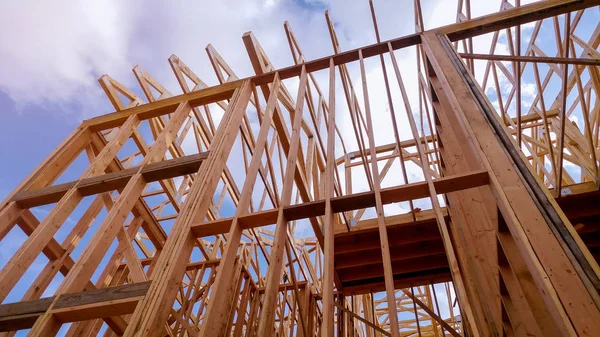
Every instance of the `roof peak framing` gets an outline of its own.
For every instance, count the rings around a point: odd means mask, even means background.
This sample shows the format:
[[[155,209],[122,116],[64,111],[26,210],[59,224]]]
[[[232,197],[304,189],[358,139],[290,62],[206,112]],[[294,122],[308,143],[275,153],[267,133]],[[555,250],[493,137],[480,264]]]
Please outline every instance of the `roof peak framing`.
[[[417,33],[381,42],[298,64],[242,79],[232,81],[219,85],[175,96],[155,102],[125,109],[120,111],[89,119],[84,121],[82,125],[91,127],[95,131],[99,131],[113,127],[123,121],[128,116],[134,114],[140,114],[140,119],[145,119],[172,112],[180,102],[187,101],[193,107],[230,98],[235,88],[239,87],[244,80],[250,80],[256,85],[272,82],[276,72],[282,80],[300,75],[302,67],[306,67],[308,73],[329,68],[329,59],[333,59],[335,66],[359,60],[359,50],[363,58],[367,58],[388,53],[388,42],[394,50],[416,45],[421,42],[421,34]],[[465,22],[457,23],[433,29],[438,33],[448,35],[452,41],[473,37],[502,29],[551,17],[600,4],[599,0],[548,0],[510,9]]]

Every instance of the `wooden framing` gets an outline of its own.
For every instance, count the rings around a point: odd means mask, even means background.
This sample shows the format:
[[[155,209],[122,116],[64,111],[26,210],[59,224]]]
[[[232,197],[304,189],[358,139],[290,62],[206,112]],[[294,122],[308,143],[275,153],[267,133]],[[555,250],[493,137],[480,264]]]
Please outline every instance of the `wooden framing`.
[[[241,80],[212,45],[205,48],[219,84],[210,87],[174,54],[168,59],[183,93],[173,94],[139,65],[132,69],[145,97],[140,97],[107,74],[98,79],[116,112],[86,120],[0,204],[0,240],[9,240],[15,230],[28,236],[0,272],[0,336],[14,336],[17,330],[28,329],[31,336],[54,336],[68,322],[67,336],[363,336],[595,336],[600,329],[599,155],[600,24],[582,40],[583,14],[597,10],[598,0],[548,0],[524,6],[502,0],[499,12],[472,19],[469,0],[458,0],[457,24],[426,30],[419,0],[414,1],[415,34],[386,41],[380,39],[375,2],[368,0],[377,43],[343,52],[330,13],[325,14],[334,54],[317,60],[307,60],[289,23],[283,24],[294,64],[277,70],[252,32],[243,35],[243,42],[256,75]],[[406,77],[396,51],[406,48],[416,50],[417,79]],[[375,120],[390,123],[394,141],[388,144],[377,143]],[[550,27],[557,53],[549,55],[537,38]],[[489,54],[475,53],[474,38],[486,34],[492,39]],[[48,260],[33,281],[22,277],[41,255]],[[369,71],[381,71],[386,93],[375,93]],[[510,56],[495,53],[499,43],[507,43]],[[88,159],[88,166],[77,174],[74,162]],[[374,109],[380,99],[387,107],[390,116]],[[341,129],[339,119],[349,117],[350,130]],[[399,121],[406,118],[410,132],[402,133]],[[416,87],[419,97],[411,97],[408,88]],[[361,93],[355,90],[356,78],[360,78]],[[19,302],[4,303],[18,295]]]

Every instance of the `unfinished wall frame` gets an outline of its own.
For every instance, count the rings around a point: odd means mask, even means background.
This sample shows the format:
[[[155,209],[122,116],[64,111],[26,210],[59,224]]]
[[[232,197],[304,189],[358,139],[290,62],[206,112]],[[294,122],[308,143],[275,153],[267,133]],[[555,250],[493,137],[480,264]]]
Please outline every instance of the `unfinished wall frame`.
[[[416,0],[414,34],[382,42],[373,1],[368,1],[377,43],[342,52],[330,14],[325,14],[334,54],[311,62],[306,59],[289,22],[283,25],[295,65],[277,70],[252,32],[244,34],[243,41],[256,76],[240,79],[212,44],[205,48],[219,83],[210,87],[174,54],[168,60],[183,93],[175,96],[139,65],[132,69],[145,97],[141,97],[106,74],[98,80],[116,111],[85,121],[0,204],[0,240],[19,230],[27,237],[0,272],[0,336],[11,336],[26,328],[31,336],[54,336],[61,330],[68,336],[415,336],[595,336],[600,330],[600,221],[599,129],[600,123],[600,23],[587,41],[577,35],[585,13],[598,10],[599,0],[542,1],[523,6],[503,0],[499,12],[472,19],[469,0],[458,0],[457,23],[425,31],[420,2]],[[536,39],[546,19],[556,36],[557,56],[547,55]],[[406,78],[396,53],[408,47],[416,52],[417,79]],[[386,95],[374,96],[367,65],[378,63]],[[378,144],[374,121],[389,120],[394,142]],[[473,40],[484,34],[493,34],[490,54],[476,54]],[[48,261],[32,281],[23,276],[40,256]],[[527,49],[522,53],[522,26],[533,25]],[[510,45],[510,55],[493,54],[501,37]],[[526,74],[533,74],[536,93],[523,92]],[[548,105],[549,82],[561,83],[553,102]],[[339,120],[348,116],[351,129],[344,135]],[[39,206],[52,207],[45,217],[35,210]],[[410,97],[408,86],[417,87],[418,97]],[[524,104],[524,95],[533,95],[530,105]],[[405,205],[403,213],[391,209],[396,205]],[[581,123],[571,122],[571,116],[581,116]],[[406,121],[405,133],[398,121]]]

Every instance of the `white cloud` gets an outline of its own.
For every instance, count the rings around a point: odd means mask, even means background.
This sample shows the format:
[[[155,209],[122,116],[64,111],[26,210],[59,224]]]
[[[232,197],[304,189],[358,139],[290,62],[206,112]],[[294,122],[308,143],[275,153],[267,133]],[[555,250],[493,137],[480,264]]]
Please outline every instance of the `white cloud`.
[[[568,117],[569,120],[573,122],[579,127],[580,123],[578,116],[574,115],[572,115]]]
[[[535,84],[531,83],[523,83],[521,87],[521,89],[522,95],[533,96],[534,96],[536,92],[536,88]]]
[[[18,104],[36,103],[41,105],[47,103],[67,104],[74,100],[82,101],[98,97],[102,92],[95,80],[102,71],[122,72],[128,64],[125,58],[128,49],[131,29],[130,18],[136,16],[132,6],[115,2],[27,1],[3,1],[0,5],[0,81],[0,89],[4,91]]]
[[[174,93],[181,92],[167,61],[172,52],[176,54],[210,85],[218,84],[203,48],[211,42],[241,77],[253,74],[241,37],[244,32],[253,30],[276,65],[282,67],[292,63],[282,25],[287,18],[297,28],[298,37],[318,35],[315,28],[327,30],[322,14],[278,1],[203,1],[197,2],[175,1],[164,7],[162,3],[137,0],[126,2],[117,1],[83,2],[62,0],[57,2],[27,1],[1,2],[0,7],[0,87],[17,105],[34,104],[43,106],[49,103],[68,106],[75,103],[82,111],[81,117],[106,113],[112,110],[96,80],[100,75],[107,73],[139,94],[138,85],[130,69],[138,63]],[[329,55],[329,48],[317,55],[306,42],[308,57]],[[321,51],[328,37],[324,35],[318,47]],[[310,24],[318,19],[322,25]]]

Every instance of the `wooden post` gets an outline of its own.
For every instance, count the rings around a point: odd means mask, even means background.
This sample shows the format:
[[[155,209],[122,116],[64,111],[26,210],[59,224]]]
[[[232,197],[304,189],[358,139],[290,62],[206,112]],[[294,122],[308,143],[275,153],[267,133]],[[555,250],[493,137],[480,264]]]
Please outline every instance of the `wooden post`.
[[[298,157],[300,138],[300,133],[307,82],[307,76],[305,68],[301,73],[298,94],[296,102],[296,108],[294,112],[290,145],[290,150],[288,154],[279,210],[277,218],[273,247],[271,253],[271,262],[268,269],[264,301],[258,331],[258,335],[267,337],[271,336],[274,319],[276,300],[283,269],[283,255],[287,233],[287,221],[283,212],[284,207],[290,205],[294,183],[294,178],[296,171],[296,162]]]
[[[335,157],[335,77],[335,67],[332,60],[330,60],[329,101],[329,108],[327,142],[327,160],[325,174],[325,199],[324,236],[325,247],[324,248],[324,264],[323,303],[323,316],[322,337],[333,337],[334,331],[334,318],[333,314],[334,310],[333,294],[334,274],[335,272],[333,263],[334,259],[334,220],[331,208],[331,198],[334,192],[333,187],[334,183],[333,178],[333,173]]]
[[[433,32],[423,33],[424,47],[433,70],[438,78],[444,83],[443,92],[450,98],[452,106],[462,124],[463,132],[469,136],[475,146],[474,150],[490,174],[492,191],[501,212],[525,262],[534,279],[546,305],[564,334],[571,334],[575,331],[582,335],[589,335],[600,328],[593,328],[600,320],[600,313],[593,298],[596,294],[588,292],[583,281],[576,272],[577,268],[568,258],[552,230],[553,224],[549,224],[526,186],[521,175],[527,172],[516,173],[514,159],[509,157],[507,153],[510,149],[504,147],[492,130],[491,122],[487,119],[452,61],[437,34]],[[567,219],[563,219],[566,226],[570,226]]]
[[[366,76],[362,52],[359,50],[359,56],[365,108],[368,132],[369,146],[371,161],[371,168],[374,184],[373,182],[375,197],[377,218],[382,257],[383,262],[386,297],[388,305],[388,312],[390,324],[391,336],[398,337],[399,333],[398,316],[394,288],[393,273],[389,245],[387,230],[384,218],[384,214],[383,205],[381,200],[379,171],[375,149],[374,130],[373,128],[369,100]]]

